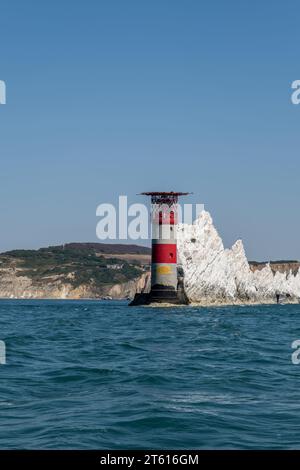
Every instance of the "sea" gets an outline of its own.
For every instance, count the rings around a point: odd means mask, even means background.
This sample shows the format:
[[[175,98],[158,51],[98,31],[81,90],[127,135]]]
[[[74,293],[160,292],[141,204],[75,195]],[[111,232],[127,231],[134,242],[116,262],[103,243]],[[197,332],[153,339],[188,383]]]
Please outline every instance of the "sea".
[[[297,360],[297,349],[292,349],[292,343],[300,338],[300,305],[286,305],[218,307],[128,307],[126,301],[0,300],[0,338],[2,350],[2,363],[0,367],[0,449],[300,449],[300,365]]]

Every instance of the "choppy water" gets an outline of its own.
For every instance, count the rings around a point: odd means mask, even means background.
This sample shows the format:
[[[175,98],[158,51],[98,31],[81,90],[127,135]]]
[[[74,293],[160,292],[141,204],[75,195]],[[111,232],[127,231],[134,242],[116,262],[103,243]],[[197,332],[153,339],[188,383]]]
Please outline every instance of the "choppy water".
[[[67,301],[0,301],[0,339],[7,343],[7,365],[0,365],[0,448],[88,449],[107,448],[117,449],[148,448],[160,449],[169,448],[300,448],[300,367],[291,363],[291,342],[300,337],[300,306],[227,307],[217,308],[128,308],[125,302]]]

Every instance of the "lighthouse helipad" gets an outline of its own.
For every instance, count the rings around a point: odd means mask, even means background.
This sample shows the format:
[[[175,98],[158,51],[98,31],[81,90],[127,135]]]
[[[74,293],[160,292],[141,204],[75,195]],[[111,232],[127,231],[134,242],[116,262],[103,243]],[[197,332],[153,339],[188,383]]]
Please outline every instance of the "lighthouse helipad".
[[[178,220],[178,198],[190,194],[187,192],[145,192],[141,194],[151,197],[152,244],[151,273],[151,288],[150,293],[144,294],[137,294],[130,305],[137,305],[155,303],[168,303],[183,304],[187,303],[178,275],[177,264],[177,251],[176,232]]]

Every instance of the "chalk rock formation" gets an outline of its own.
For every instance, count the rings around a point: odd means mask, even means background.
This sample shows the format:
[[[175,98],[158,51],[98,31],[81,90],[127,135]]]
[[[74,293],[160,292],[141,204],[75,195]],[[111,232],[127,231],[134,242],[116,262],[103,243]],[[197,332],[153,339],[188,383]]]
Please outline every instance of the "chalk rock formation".
[[[190,301],[204,304],[237,303],[274,303],[277,294],[284,296],[288,301],[297,302],[300,297],[300,269],[296,274],[281,272],[274,273],[269,264],[260,270],[252,271],[247,260],[242,241],[238,240],[230,249],[225,249],[222,240],[214,226],[209,212],[203,211],[193,225],[179,224],[177,231],[177,240],[179,263],[183,270],[185,291]]]

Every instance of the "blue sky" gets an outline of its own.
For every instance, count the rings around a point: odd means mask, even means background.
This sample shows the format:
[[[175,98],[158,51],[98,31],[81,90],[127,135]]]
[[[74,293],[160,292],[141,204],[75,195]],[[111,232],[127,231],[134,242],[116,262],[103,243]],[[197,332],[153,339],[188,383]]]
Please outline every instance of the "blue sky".
[[[96,241],[96,206],[102,202],[115,202],[120,194],[127,194],[132,202],[141,201],[135,194],[145,190],[172,190],[194,191],[191,201],[202,202],[211,213],[227,247],[238,238],[243,238],[250,259],[300,259],[299,182],[300,106],[291,105],[291,82],[300,78],[299,27],[300,4],[296,1],[275,1],[117,0],[55,0],[42,2],[37,0],[2,0],[0,7],[0,78],[7,84],[7,104],[0,107],[0,211],[1,223],[0,250],[37,247],[72,241]]]

